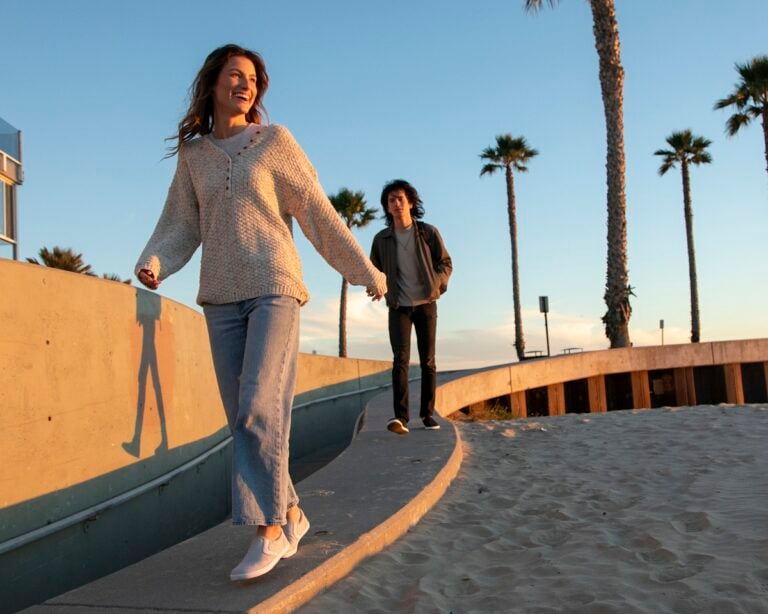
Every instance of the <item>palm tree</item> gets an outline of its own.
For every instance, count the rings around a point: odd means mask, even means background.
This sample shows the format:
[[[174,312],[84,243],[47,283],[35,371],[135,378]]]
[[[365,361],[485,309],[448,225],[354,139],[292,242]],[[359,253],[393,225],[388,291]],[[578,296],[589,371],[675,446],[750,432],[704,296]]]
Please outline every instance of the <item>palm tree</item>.
[[[520,298],[517,235],[516,206],[513,170],[524,173],[528,170],[526,165],[534,157],[538,155],[538,151],[529,147],[524,137],[514,137],[510,134],[496,136],[496,148],[488,147],[480,154],[480,158],[487,161],[479,175],[492,174],[497,170],[504,169],[506,176],[507,198],[510,237],[511,243],[513,294],[515,334],[515,348],[519,360],[525,360],[525,345],[523,333]]]
[[[82,274],[91,275],[95,275],[91,270],[91,266],[84,263],[82,259],[82,254],[76,253],[70,248],[62,248],[55,245],[51,251],[44,247],[37,253],[45,266]],[[40,263],[36,258],[26,258],[28,262],[39,265]]]
[[[349,229],[363,227],[370,223],[375,217],[376,209],[366,207],[365,195],[362,191],[353,192],[347,188],[342,188],[336,195],[329,195],[329,199],[336,210],[340,215]],[[339,321],[339,357],[347,357],[346,314],[348,282],[343,277],[341,291]]]
[[[706,149],[712,142],[700,136],[694,136],[689,129],[679,132],[673,132],[666,140],[671,149],[662,149],[655,151],[654,155],[662,156],[663,160],[658,172],[662,176],[679,163],[681,168],[683,188],[684,210],[688,251],[691,306],[691,342],[696,343],[700,341],[700,327],[698,289],[693,231],[693,218],[691,200],[689,169],[690,164],[698,165],[711,163],[712,159]]]
[[[103,279],[113,281],[119,282],[127,285],[131,285],[133,280],[129,279],[124,280],[118,275],[114,273],[103,273],[102,276]]]
[[[754,57],[748,64],[736,64],[735,67],[741,78],[730,95],[716,102],[714,108],[719,110],[732,105],[737,111],[728,120],[726,124],[726,133],[732,137],[743,127],[748,125],[754,118],[761,117],[764,136],[766,167],[768,173],[768,55]]]
[[[607,310],[602,319],[611,348],[627,347],[631,346],[629,334],[629,321],[631,314],[629,298],[632,293],[628,275],[627,256],[625,165],[623,126],[623,89],[624,73],[620,57],[620,44],[614,0],[588,0],[592,11],[595,43],[599,59],[599,73],[606,125],[607,153],[606,165],[607,177],[607,267],[605,299]],[[525,0],[525,9],[534,12],[541,8],[545,0]],[[557,4],[557,0],[546,0],[552,8]]]

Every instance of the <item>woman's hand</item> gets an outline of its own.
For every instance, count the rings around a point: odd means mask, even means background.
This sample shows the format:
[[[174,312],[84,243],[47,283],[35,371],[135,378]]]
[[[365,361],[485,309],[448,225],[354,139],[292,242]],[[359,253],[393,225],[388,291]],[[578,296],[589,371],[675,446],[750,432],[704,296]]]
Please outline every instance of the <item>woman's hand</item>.
[[[366,291],[367,295],[372,298],[372,301],[378,301],[382,299],[383,298],[383,294],[378,294],[374,286],[367,286]]]
[[[385,297],[387,290],[387,284],[386,277],[383,273],[376,269],[374,269],[374,282],[366,286],[366,291],[367,295],[372,298],[373,301],[378,301]]]
[[[140,269],[137,275],[140,282],[149,289],[156,290],[159,286],[161,282],[155,279],[155,277],[152,271],[148,269]]]

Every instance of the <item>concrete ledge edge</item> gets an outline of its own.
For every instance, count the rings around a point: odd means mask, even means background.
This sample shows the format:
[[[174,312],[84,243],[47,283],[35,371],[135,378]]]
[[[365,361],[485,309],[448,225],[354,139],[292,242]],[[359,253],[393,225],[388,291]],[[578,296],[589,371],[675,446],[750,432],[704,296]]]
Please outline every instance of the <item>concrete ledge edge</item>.
[[[459,471],[463,456],[461,439],[457,428],[453,425],[456,443],[449,459],[432,481],[415,497],[385,521],[361,536],[352,544],[277,593],[248,611],[257,614],[277,612],[290,612],[298,608],[351,572],[357,564],[366,558],[381,551],[401,537],[425,515],[445,493],[448,487]]]

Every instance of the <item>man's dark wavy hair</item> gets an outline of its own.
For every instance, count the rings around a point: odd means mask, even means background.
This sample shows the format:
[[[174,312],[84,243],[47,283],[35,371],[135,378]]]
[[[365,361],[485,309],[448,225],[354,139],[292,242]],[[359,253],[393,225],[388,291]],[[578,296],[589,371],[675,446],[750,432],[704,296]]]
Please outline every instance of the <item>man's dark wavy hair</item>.
[[[424,215],[424,210],[422,201],[416,189],[408,182],[402,179],[396,179],[386,184],[382,191],[380,201],[384,211],[386,219],[386,225],[391,226],[393,222],[393,216],[388,212],[387,203],[388,197],[390,193],[396,190],[403,190],[411,206],[411,216],[415,219],[421,219]]]

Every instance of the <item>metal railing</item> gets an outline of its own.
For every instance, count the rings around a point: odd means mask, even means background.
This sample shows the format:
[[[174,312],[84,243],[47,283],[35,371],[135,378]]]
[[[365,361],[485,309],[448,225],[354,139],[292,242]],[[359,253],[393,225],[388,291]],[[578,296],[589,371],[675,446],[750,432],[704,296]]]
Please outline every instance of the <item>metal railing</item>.
[[[11,551],[85,521],[95,519],[103,512],[134,499],[151,490],[168,484],[171,480],[206,461],[209,457],[223,449],[233,440],[229,435],[227,438],[183,465],[148,482],[98,504],[47,525],[0,543],[0,555]],[[391,387],[390,383],[377,386],[347,392],[315,399],[293,406],[293,410],[338,399],[359,395]],[[412,378],[408,381],[415,381],[421,378]]]

